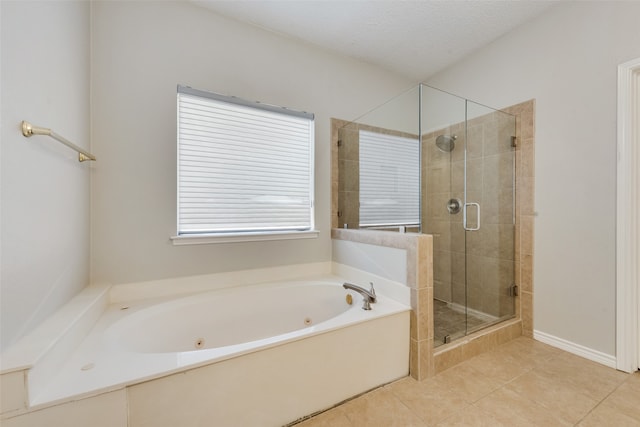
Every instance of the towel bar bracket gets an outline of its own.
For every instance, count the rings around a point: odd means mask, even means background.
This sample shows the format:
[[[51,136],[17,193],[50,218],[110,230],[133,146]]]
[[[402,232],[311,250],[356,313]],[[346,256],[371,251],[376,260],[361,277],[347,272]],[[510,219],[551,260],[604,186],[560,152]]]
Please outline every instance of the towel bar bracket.
[[[54,132],[50,129],[41,127],[34,126],[30,123],[26,121],[22,121],[21,128],[23,136],[28,137],[35,135],[46,135],[60,142],[70,148],[78,152],[78,161],[82,162],[90,160],[95,162],[96,158],[93,155],[86,151]]]

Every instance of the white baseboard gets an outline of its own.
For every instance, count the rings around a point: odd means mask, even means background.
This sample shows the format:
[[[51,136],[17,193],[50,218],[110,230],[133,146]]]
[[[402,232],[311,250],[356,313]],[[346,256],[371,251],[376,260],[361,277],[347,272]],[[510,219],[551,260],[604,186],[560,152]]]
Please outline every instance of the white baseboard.
[[[612,368],[616,369],[616,357],[589,348],[546,333],[534,330],[533,335],[536,340],[576,355]]]

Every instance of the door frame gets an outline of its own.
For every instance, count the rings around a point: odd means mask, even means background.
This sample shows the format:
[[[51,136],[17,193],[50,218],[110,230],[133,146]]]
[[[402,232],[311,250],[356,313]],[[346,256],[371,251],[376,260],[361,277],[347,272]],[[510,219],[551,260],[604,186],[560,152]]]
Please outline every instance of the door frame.
[[[640,364],[640,217],[640,150],[640,58],[618,65],[617,178],[616,269],[616,368],[621,371],[630,372],[636,371]]]

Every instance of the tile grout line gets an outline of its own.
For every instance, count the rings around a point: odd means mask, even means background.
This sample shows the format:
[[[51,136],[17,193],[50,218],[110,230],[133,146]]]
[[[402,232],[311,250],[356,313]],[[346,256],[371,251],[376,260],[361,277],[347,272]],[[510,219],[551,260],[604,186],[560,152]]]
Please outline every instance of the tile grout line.
[[[622,386],[629,379],[627,378],[619,384],[610,392],[605,396],[597,401],[595,405],[583,416],[575,423],[574,422],[573,427],[578,425],[585,419],[610,396]],[[526,373],[533,372],[537,368],[533,367],[522,374],[515,377],[507,383],[510,383]],[[558,354],[552,355],[548,358],[544,360],[548,362],[552,360],[561,356],[563,354]],[[535,403],[541,406],[546,408],[546,405],[532,400]],[[518,394],[523,397],[529,397],[523,395],[516,391],[514,391]],[[588,398],[590,396],[582,395]],[[570,386],[570,384],[564,384]]]
[[[573,425],[577,426],[583,421],[597,408],[614,393],[624,384],[632,377],[630,376],[627,378],[619,384],[610,392],[605,396],[597,402],[597,404],[592,407],[579,421]]]
[[[388,390],[401,404],[401,405],[405,407],[411,414],[422,422],[427,427],[429,426],[429,423],[421,417],[408,406],[407,405],[403,399],[391,390],[390,389]]]

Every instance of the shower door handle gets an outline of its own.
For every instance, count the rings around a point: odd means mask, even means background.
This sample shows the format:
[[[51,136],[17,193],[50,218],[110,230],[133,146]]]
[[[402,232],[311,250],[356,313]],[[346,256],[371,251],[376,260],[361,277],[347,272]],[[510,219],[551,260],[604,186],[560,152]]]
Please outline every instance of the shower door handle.
[[[478,203],[472,202],[466,202],[463,206],[463,228],[467,231],[476,231],[480,229],[480,206]],[[467,210],[468,206],[475,206],[477,210],[477,222],[476,227],[468,227],[467,220]]]

